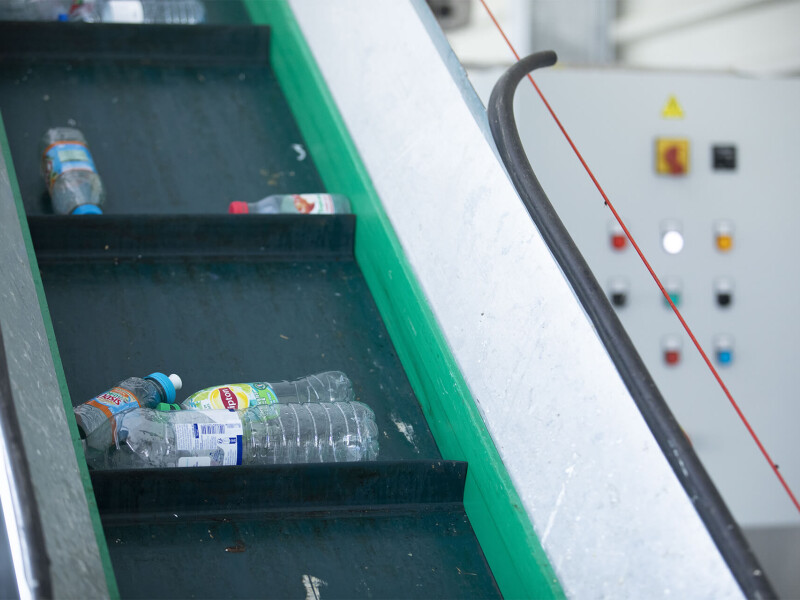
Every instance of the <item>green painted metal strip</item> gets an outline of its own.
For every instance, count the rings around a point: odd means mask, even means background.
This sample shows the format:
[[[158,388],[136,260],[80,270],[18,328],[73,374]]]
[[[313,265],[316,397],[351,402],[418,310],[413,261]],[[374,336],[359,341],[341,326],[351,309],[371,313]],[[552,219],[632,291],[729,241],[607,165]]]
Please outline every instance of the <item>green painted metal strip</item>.
[[[42,315],[47,338],[51,351],[54,368],[66,414],[73,446],[84,490],[105,576],[110,598],[119,599],[119,593],[94,494],[82,445],[73,412],[72,405],[48,307],[36,256],[33,247],[24,207],[21,196],[3,121],[0,114],[0,145],[7,169],[10,183],[15,201],[19,222]]]
[[[564,594],[537,537],[490,435],[423,294],[328,89],[289,7],[283,0],[245,0],[254,23],[272,25],[271,49],[272,65],[327,189],[349,196],[358,219],[355,244],[356,257],[444,458],[468,461],[469,467],[465,498],[466,510],[499,587],[506,598],[563,598]]]

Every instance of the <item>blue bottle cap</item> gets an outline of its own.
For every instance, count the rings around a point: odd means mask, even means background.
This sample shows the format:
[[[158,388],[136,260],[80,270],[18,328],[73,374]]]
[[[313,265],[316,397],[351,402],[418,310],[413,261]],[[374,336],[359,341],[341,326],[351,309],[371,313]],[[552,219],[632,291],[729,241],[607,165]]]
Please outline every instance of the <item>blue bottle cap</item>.
[[[166,403],[174,403],[176,399],[176,387],[173,383],[172,378],[176,376],[169,377],[159,372],[155,372],[145,377],[145,379],[151,379],[159,383],[166,393]]]
[[[92,204],[83,204],[74,209],[71,214],[74,215],[99,214],[103,214],[101,209],[97,206]]]

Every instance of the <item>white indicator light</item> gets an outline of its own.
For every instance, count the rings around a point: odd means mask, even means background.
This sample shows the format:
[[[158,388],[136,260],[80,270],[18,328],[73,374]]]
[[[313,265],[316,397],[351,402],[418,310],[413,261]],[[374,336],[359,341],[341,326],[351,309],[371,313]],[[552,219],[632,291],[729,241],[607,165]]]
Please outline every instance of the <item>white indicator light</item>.
[[[665,251],[670,254],[677,254],[683,249],[684,243],[683,235],[679,231],[671,230],[665,232],[662,237],[662,246]]]

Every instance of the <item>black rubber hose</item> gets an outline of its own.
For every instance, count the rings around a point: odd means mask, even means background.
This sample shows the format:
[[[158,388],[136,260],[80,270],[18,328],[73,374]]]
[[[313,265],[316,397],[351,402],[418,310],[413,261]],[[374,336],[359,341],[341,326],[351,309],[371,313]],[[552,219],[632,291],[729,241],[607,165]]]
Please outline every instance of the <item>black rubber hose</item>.
[[[519,83],[531,70],[554,65],[557,59],[555,52],[545,51],[523,58],[508,69],[495,84],[489,101],[488,112],[489,124],[501,158],[516,189],[533,220],[594,326],[633,399],[745,595],[756,599],[777,597],[741,531],[667,405],[598,282],[545,194],[526,156],[516,125],[513,108],[514,95]]]

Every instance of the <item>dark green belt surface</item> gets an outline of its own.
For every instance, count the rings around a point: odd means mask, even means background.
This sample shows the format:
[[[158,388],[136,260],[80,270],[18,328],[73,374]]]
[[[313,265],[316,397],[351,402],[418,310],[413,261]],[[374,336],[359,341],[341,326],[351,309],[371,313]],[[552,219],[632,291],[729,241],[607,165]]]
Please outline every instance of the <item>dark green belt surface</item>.
[[[34,24],[13,31],[0,24],[0,102],[73,405],[81,403],[125,377],[159,371],[180,373],[185,386],[179,397],[211,385],[259,380],[291,379],[323,370],[342,370],[352,378],[357,398],[375,409],[382,462],[351,465],[310,465],[93,473],[93,481],[119,589],[124,597],[303,597],[316,584],[324,597],[499,597],[499,593],[462,505],[466,464],[443,462],[353,254],[355,216],[230,216],[225,214],[229,200],[254,201],[270,193],[325,191],[269,65],[267,29],[211,26],[181,29],[110,25]],[[38,140],[47,127],[73,123],[85,133],[109,195],[104,216],[85,218],[52,216],[38,166]]]

